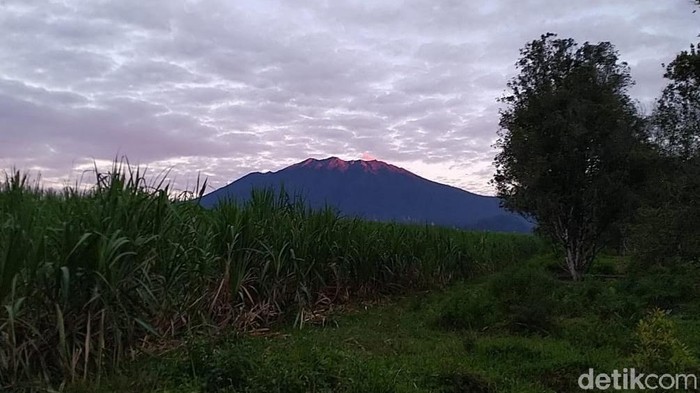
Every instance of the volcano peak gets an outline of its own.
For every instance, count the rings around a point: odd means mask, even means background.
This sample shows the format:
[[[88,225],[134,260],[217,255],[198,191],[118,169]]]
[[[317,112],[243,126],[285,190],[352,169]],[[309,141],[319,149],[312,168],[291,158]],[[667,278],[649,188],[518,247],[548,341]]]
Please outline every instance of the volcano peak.
[[[347,161],[335,156],[334,156],[322,159],[309,158],[292,166],[293,167],[301,167],[322,170],[337,170],[343,172],[347,171],[352,168],[355,168],[364,172],[377,173],[384,171],[396,173],[411,174],[410,172],[402,168],[375,159],[369,160],[351,160]]]

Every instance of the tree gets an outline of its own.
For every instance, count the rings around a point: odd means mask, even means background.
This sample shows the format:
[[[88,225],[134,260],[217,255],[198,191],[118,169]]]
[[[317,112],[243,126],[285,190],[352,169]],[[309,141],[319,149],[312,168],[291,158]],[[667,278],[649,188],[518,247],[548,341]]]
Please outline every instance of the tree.
[[[626,91],[632,84],[628,66],[619,60],[613,46],[607,42],[578,46],[573,39],[558,39],[555,34],[548,33],[526,45],[521,51],[521,59],[515,64],[521,73],[508,83],[509,93],[500,99],[507,107],[501,111],[499,138],[494,147],[502,149],[495,159],[496,172],[493,181],[505,207],[536,220],[540,232],[553,239],[565,252],[564,263],[574,280],[581,280],[589,268],[596,254],[603,246],[607,231],[629,210],[630,184],[641,175],[634,171],[633,154],[640,139],[640,120]]]
[[[655,170],[650,178],[644,195],[645,203],[640,212],[635,232],[635,242],[642,262],[663,263],[676,259],[683,261],[700,259],[700,229],[697,225],[700,220],[700,50],[691,44],[690,50],[681,52],[667,67],[664,75],[669,81],[658,101],[650,120],[650,140],[655,148]]]
[[[652,116],[652,135],[653,141],[665,156],[678,158],[680,160],[689,160],[698,155],[700,148],[700,50],[691,44],[689,51],[682,51],[666,68],[665,78],[671,80],[665,88]]]

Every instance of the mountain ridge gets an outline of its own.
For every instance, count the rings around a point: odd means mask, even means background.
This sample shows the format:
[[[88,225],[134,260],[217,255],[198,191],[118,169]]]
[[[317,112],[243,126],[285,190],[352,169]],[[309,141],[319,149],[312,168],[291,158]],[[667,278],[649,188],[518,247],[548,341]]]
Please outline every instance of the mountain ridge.
[[[252,172],[225,186],[202,197],[199,204],[206,207],[213,207],[222,200],[231,199],[241,202],[247,201],[253,188],[269,188],[278,189],[283,186],[288,193],[301,195],[312,208],[319,208],[328,205],[338,209],[342,215],[355,216],[371,220],[421,223],[458,228],[512,232],[529,232],[533,225],[519,216],[503,210],[497,197],[479,195],[456,187],[436,182],[417,175],[403,168],[378,160],[343,160],[335,156],[323,159],[310,158],[273,172]]]

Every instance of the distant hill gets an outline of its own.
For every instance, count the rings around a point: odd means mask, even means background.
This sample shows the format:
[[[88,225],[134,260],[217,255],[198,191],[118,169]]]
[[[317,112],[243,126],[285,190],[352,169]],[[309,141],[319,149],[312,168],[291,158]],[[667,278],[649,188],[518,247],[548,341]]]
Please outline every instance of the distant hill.
[[[206,207],[213,207],[221,200],[232,199],[239,201],[247,201],[253,188],[278,188],[282,185],[291,194],[300,194],[311,207],[321,207],[327,204],[336,208],[344,215],[362,217],[370,220],[423,223],[468,229],[510,232],[529,232],[533,225],[520,216],[509,212],[500,207],[498,198],[474,194],[461,189],[428,180],[396,166],[377,160],[367,161],[361,160],[345,161],[335,157],[319,160],[311,158],[275,172],[262,173],[258,172],[251,173],[228,185],[203,196],[199,202]]]

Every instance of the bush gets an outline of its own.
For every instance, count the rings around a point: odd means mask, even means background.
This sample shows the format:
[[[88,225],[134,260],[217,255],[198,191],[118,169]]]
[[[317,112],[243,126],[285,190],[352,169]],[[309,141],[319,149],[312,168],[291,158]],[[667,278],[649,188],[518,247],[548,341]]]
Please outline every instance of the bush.
[[[554,317],[557,312],[558,306],[555,298],[561,283],[541,268],[535,267],[522,266],[513,269],[509,269],[492,277],[489,283],[490,293],[496,303],[497,311],[503,316],[508,328],[514,331],[520,331],[540,333],[547,333],[553,326]]]
[[[682,372],[697,368],[697,361],[686,345],[678,339],[675,325],[668,313],[657,308],[652,311],[644,318],[639,321],[635,333],[636,345],[634,354],[632,359],[636,366],[644,370],[657,373],[668,372]]]
[[[591,274],[610,275],[617,274],[619,268],[620,260],[621,259],[605,255],[599,255],[594,261],[591,266],[589,273]]]
[[[581,317],[593,314],[603,319],[624,319],[637,320],[644,307],[644,302],[637,296],[629,293],[629,290],[617,282],[590,279],[582,282],[570,283],[560,286],[558,297],[559,311],[562,315],[570,317]]]
[[[665,309],[672,309],[684,303],[691,302],[700,297],[700,266],[694,263],[685,263],[677,262],[675,263],[659,264],[650,266],[645,270],[637,270],[624,284],[626,290],[643,301],[645,305]]]
[[[477,330],[492,326],[500,325],[517,332],[546,333],[553,327],[554,318],[561,309],[557,299],[561,283],[544,270],[542,266],[527,265],[508,269],[491,277],[485,287],[473,287],[457,296],[451,298],[443,304],[437,322],[439,326],[449,329],[462,329]]]
[[[448,329],[466,329],[475,330],[484,328],[496,322],[494,311],[496,307],[492,299],[489,297],[487,292],[480,288],[473,288],[448,299],[442,306],[437,322],[439,326]]]

